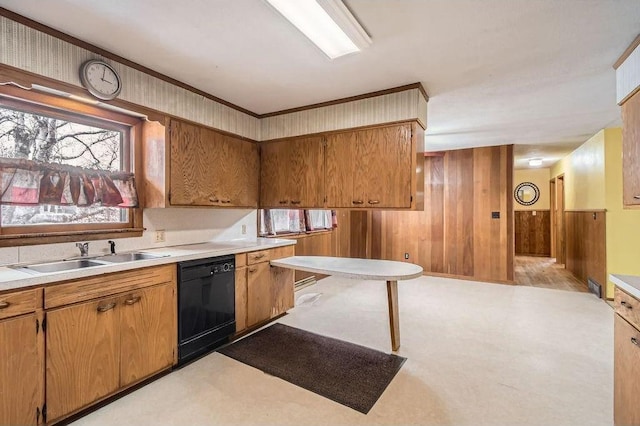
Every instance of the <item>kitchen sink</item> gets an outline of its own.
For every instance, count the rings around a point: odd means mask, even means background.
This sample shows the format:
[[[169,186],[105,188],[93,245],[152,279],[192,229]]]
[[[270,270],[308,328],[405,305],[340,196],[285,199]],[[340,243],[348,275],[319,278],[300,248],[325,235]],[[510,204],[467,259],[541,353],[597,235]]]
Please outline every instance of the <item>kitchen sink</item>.
[[[128,262],[142,260],[154,259],[164,257],[163,255],[155,255],[147,253],[135,252],[130,253],[126,253],[109,255],[101,256],[94,259],[105,262],[114,263]]]
[[[30,265],[13,266],[14,269],[33,274],[58,272],[74,270],[107,265],[115,263],[131,262],[158,258],[167,256],[169,255],[157,255],[139,252],[132,252],[130,253],[125,253],[99,256],[88,258],[72,259],[54,262],[50,262]]]
[[[18,269],[23,270],[26,272],[47,273],[66,271],[104,265],[104,263],[95,261],[90,259],[76,259],[78,260],[63,261],[31,265],[19,267]]]

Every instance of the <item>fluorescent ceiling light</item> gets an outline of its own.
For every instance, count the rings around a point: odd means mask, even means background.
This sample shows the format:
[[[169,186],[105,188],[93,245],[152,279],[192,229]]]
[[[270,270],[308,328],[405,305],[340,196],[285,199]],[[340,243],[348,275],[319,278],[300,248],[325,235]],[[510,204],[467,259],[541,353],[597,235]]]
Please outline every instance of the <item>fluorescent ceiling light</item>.
[[[533,158],[529,160],[528,164],[533,167],[540,166],[542,165],[543,161],[541,158]]]
[[[306,36],[331,59],[357,52],[371,44],[371,39],[354,17],[340,0],[265,0],[270,4]]]

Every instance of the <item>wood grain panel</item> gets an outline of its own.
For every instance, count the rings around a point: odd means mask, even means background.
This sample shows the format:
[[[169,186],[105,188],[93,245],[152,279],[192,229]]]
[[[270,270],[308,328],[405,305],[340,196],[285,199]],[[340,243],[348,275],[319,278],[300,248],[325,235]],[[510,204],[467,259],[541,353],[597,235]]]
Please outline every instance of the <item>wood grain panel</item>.
[[[69,307],[52,310],[47,313],[46,378],[46,388],[48,420],[53,421],[85,406],[117,390],[120,382],[119,365],[120,357],[119,308],[116,297],[87,302]],[[105,309],[113,303],[115,307],[100,313],[98,309]]]
[[[175,337],[174,330],[177,326],[173,307],[177,305],[176,292],[176,283],[168,283],[157,286],[143,289],[128,293],[119,300],[120,306],[121,343],[120,362],[120,387],[126,386],[139,381],[153,374],[168,368],[173,364]]]
[[[120,272],[66,282],[45,288],[45,308],[47,309],[111,295],[116,293],[130,291],[166,282],[176,282],[177,271],[175,263],[159,266],[132,270],[124,272]]]
[[[324,137],[311,137],[297,138],[290,142],[289,149],[290,150],[288,164],[281,166],[287,173],[287,197],[292,208],[306,208],[323,207],[325,194],[324,149]]]
[[[474,276],[474,258],[473,254],[474,234],[474,150],[469,150],[449,151],[445,157],[445,162],[444,207],[447,217],[445,221],[445,273],[466,276]]]
[[[0,319],[8,318],[14,316],[34,312],[36,309],[41,308],[41,299],[42,289],[30,289],[32,290],[21,291],[3,294],[0,294]]]
[[[614,294],[614,306],[615,312],[636,328],[640,329],[640,301],[632,296],[626,293],[617,287],[615,287]]]
[[[270,279],[271,307],[270,317],[272,318],[282,314],[294,307],[294,270],[285,268],[273,267],[269,268]]]
[[[516,255],[540,256],[550,256],[551,252],[551,214],[550,210],[537,210],[533,216],[533,211],[515,211],[515,251]]]
[[[247,268],[245,266],[235,269],[235,309],[236,333],[241,332],[247,328]]]
[[[257,207],[259,195],[259,173],[260,167],[259,148],[257,144],[217,132],[213,132],[213,138],[214,146],[210,148],[216,152],[214,163],[210,164],[209,168],[213,170],[214,179],[213,184],[214,197],[219,200],[218,205],[224,207]]]
[[[622,153],[623,157],[623,165],[622,169],[623,177],[623,201],[624,205],[636,205],[640,204],[640,198],[634,198],[640,195],[640,93],[637,93],[622,105],[622,113],[623,127],[622,131],[623,145]]]
[[[42,377],[42,369],[44,365],[44,360],[39,352],[39,340],[43,340],[43,333],[36,333],[36,313],[15,318],[0,321],[0,425],[37,425],[36,408],[42,407],[43,391],[44,383]]]
[[[247,265],[251,265],[271,260],[271,256],[273,255],[273,250],[261,250],[247,253]]]
[[[371,243],[371,257],[402,261],[407,260],[422,266],[426,272],[488,281],[509,282],[513,281],[513,217],[511,200],[512,174],[512,146],[503,146],[452,151],[447,152],[442,156],[429,156],[424,159],[424,181],[425,211],[410,211],[404,212],[384,211],[372,213],[370,231],[372,235],[366,237]],[[352,236],[359,229],[366,229],[362,218],[354,217],[352,211]],[[500,218],[492,218],[492,212],[499,212]],[[352,242],[352,251],[356,244]]]
[[[638,344],[640,340],[640,333],[623,319],[619,315],[615,315],[614,330],[614,425],[619,426],[636,425],[640,424],[640,404],[638,404],[638,395],[640,395],[640,348]]]
[[[325,187],[327,200],[326,205],[338,208],[351,208],[354,206],[353,201],[360,201],[364,202],[364,200],[355,200],[353,196],[356,192],[363,193],[363,188],[354,188],[353,172],[355,165],[357,136],[357,132],[342,132],[344,133],[331,134],[326,137],[325,159],[325,173],[327,177],[325,181]]]
[[[287,179],[288,177],[287,168],[282,166],[289,163],[289,158],[288,141],[278,141],[280,142],[267,143],[261,144],[260,175],[260,207],[267,208],[288,208],[290,199],[287,196]]]
[[[272,299],[270,280],[270,267],[269,262],[263,262],[258,264],[247,266],[247,326],[250,327],[263,321],[269,319],[272,311]]]
[[[566,211],[564,221],[566,236],[566,268],[585,284],[588,278],[592,278],[602,286],[606,286],[606,215],[604,211]]]
[[[202,127],[193,125],[179,120],[171,120],[170,169],[170,201],[172,205],[212,204],[208,199],[213,195],[210,188],[205,185],[211,181],[209,172],[211,163],[207,161],[209,151],[205,145],[204,139],[206,136]]]

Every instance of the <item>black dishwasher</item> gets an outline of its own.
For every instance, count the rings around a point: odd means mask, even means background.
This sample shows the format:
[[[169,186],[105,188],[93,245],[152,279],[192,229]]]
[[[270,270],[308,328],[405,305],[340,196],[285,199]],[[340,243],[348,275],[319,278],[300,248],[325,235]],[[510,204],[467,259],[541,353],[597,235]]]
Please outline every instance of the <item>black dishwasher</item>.
[[[181,365],[227,342],[229,336],[235,333],[235,255],[230,255],[178,263],[178,365]]]

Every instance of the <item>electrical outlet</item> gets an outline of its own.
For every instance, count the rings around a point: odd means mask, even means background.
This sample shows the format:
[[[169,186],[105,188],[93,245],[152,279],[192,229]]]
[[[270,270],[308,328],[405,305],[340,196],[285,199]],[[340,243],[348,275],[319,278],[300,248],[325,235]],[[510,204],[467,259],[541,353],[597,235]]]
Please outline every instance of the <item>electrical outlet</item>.
[[[242,225],[241,228],[241,234],[244,234],[242,235],[246,234],[247,230],[246,225]]]
[[[155,242],[158,243],[165,242],[165,230],[156,230],[155,233]]]
[[[404,257],[407,261],[409,258],[409,253],[405,253],[404,256]]]

